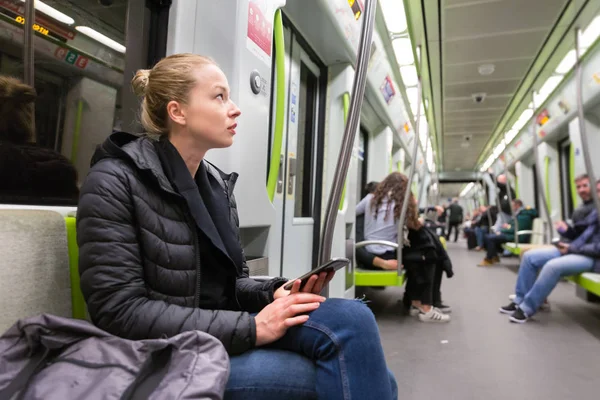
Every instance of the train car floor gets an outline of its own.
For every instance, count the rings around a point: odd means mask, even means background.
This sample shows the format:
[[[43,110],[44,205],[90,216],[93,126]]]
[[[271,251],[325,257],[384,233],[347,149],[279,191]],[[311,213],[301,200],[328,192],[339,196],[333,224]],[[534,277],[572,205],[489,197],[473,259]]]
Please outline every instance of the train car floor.
[[[502,259],[503,263],[492,267],[476,267],[483,257],[483,253],[467,251],[465,241],[448,244],[448,250],[454,266],[455,276],[451,280],[444,279],[442,287],[444,301],[452,307],[452,322],[445,324],[424,323],[404,314],[401,306],[402,288],[367,289],[366,293],[378,321],[384,348],[390,369],[395,373],[399,386],[400,398],[404,400],[422,400],[439,399],[476,400],[537,399],[552,400],[596,398],[600,395],[600,304],[586,302],[575,295],[575,285],[562,281],[549,298],[551,311],[541,312],[525,324],[510,323],[507,315],[499,314],[498,307],[509,303],[508,295],[514,292],[518,259]]]

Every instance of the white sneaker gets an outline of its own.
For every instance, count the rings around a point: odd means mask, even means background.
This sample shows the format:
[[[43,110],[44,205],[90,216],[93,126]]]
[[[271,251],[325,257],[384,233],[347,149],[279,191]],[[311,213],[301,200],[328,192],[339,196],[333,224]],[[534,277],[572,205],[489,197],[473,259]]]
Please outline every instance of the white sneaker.
[[[418,316],[421,312],[421,310],[420,309],[416,307],[411,305],[409,312],[410,316]]]
[[[421,322],[449,322],[450,320],[450,315],[444,314],[436,308],[432,307],[430,311],[426,313],[421,312],[418,316]]]

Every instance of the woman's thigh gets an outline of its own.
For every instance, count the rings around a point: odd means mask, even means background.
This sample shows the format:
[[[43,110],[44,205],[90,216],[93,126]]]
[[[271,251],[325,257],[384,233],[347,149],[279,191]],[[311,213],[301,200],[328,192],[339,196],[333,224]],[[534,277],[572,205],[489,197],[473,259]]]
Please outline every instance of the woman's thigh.
[[[255,399],[268,400],[273,399],[300,400],[317,399],[315,390],[316,380],[316,370],[313,362],[300,354],[284,350],[260,348],[249,351],[241,355],[231,357],[231,371],[225,394],[225,400],[238,400]]]

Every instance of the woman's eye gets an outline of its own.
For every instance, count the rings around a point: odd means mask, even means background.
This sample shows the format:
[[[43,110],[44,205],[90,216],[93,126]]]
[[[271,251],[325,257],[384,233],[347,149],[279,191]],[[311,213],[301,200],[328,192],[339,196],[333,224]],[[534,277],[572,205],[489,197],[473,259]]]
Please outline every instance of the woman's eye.
[[[224,99],[224,95],[223,94],[219,94],[215,97],[218,98],[220,98],[222,101]]]

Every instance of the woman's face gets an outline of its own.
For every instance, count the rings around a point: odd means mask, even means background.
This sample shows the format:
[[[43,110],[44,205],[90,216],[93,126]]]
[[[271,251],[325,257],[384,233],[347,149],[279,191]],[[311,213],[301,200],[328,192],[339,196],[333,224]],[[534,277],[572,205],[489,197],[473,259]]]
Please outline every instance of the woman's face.
[[[208,149],[215,148],[224,148],[232,145],[237,126],[236,119],[240,116],[241,112],[237,106],[230,98],[230,92],[227,79],[222,71],[215,65],[210,64],[200,67],[194,72],[197,82],[196,86],[190,92],[187,104],[182,107],[185,114],[185,121],[188,131]]]

